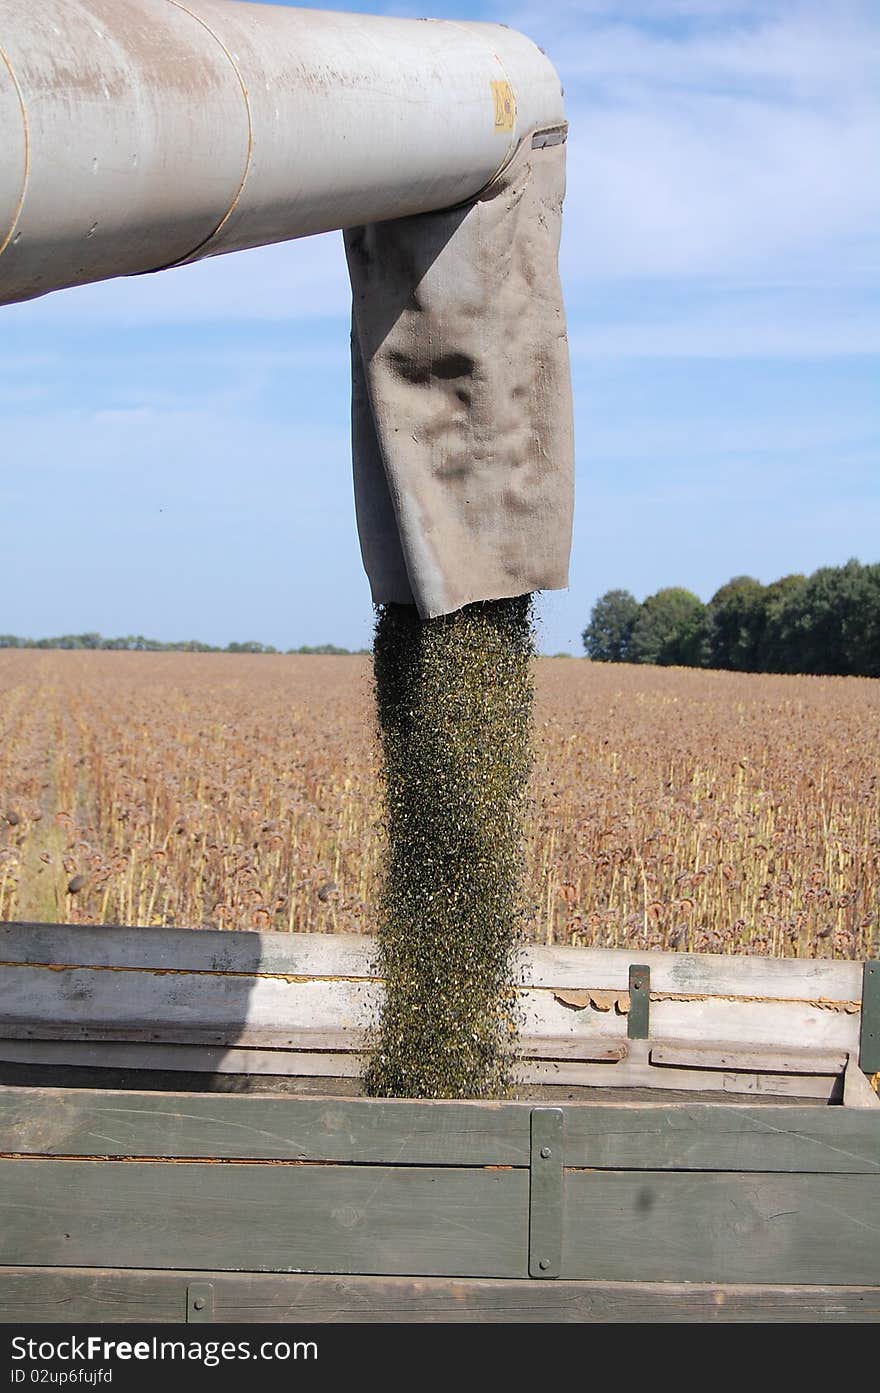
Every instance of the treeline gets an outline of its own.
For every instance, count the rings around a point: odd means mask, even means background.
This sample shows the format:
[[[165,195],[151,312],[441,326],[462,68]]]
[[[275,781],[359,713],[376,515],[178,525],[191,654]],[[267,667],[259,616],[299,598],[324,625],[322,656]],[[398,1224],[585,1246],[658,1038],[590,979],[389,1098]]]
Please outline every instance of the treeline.
[[[186,652],[264,654],[279,654],[348,655],[353,652],[364,653],[369,650],[351,650],[331,644],[309,645],[283,650],[256,641],[232,642],[224,647],[214,646],[195,639],[175,642],[166,642],[138,635],[106,639],[96,632],[33,640],[13,635],[0,635],[0,648],[127,651]]]
[[[640,603],[628,590],[610,590],[597,601],[582,637],[588,657],[596,661],[690,666],[740,671],[803,674],[880,676],[880,564],[863,565],[853,558],[843,566],[821,568],[809,576],[790,574],[766,586],[749,576],[737,576],[721,587],[706,605],[688,589],[663,588]]]

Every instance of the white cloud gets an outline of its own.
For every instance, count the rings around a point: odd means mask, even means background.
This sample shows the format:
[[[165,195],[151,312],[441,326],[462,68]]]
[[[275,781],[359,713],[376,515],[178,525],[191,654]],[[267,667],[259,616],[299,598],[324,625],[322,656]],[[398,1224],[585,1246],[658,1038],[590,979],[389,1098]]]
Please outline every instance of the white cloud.
[[[645,12],[628,22],[619,7],[609,21],[585,24],[581,14],[556,10],[533,20],[532,28],[539,24],[567,81],[589,82],[593,94],[619,101],[640,87],[658,91],[669,90],[761,92],[776,99],[813,101],[818,95],[845,103],[873,93],[878,63],[870,41],[870,30],[878,28],[866,9],[860,17],[840,7],[792,3],[781,10],[765,4],[746,14],[730,15],[726,24],[670,26],[671,8],[665,3],[652,11],[655,24]]]
[[[863,3],[818,4],[816,0],[754,0],[750,4],[579,2],[542,8],[525,7],[511,20],[541,43],[559,66],[566,88],[571,129],[564,262],[568,282],[609,278],[739,276],[745,272],[778,275],[792,258],[811,263],[813,276],[824,275],[853,243],[876,236],[880,211],[880,185],[874,176],[880,133],[880,88],[877,83],[880,28],[876,10]]]
[[[776,273],[792,256],[817,258],[821,264],[850,241],[868,235],[880,214],[878,183],[866,177],[880,140],[880,126],[871,112],[859,111],[844,119],[796,110],[776,110],[753,101],[702,97],[688,102],[668,102],[660,109],[582,111],[573,131],[564,256],[565,273],[573,279],[619,276],[731,276],[763,269]]]

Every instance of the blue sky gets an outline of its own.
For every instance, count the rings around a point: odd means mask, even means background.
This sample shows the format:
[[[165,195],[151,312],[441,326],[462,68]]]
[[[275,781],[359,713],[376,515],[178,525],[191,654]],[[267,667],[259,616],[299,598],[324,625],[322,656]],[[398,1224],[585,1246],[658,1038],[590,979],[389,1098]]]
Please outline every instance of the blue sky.
[[[576,652],[595,597],[613,586],[643,596],[662,585],[684,584],[705,598],[735,573],[765,580],[856,557],[880,561],[880,471],[877,454],[880,236],[878,13],[871,0],[567,0],[550,4],[496,0],[414,5],[348,2],[323,8],[501,21],[522,29],[545,48],[563,75],[571,130],[563,266],[575,389],[578,473],[571,589],[541,598],[541,648]],[[36,636],[89,629],[216,642],[256,638],[283,648],[325,641],[367,647],[373,616],[356,540],[348,438],[348,287],[339,234],[214,259],[172,272],[73,290],[0,311],[0,511],[4,565],[0,630]]]

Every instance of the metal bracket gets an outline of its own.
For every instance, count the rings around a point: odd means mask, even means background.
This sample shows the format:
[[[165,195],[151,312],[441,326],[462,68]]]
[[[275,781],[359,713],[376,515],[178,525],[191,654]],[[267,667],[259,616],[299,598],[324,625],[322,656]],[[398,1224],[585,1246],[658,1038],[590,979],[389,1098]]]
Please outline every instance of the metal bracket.
[[[869,1075],[880,1072],[880,960],[869,960],[864,963],[861,1011],[861,1028],[859,1066],[863,1072]]]
[[[560,1108],[536,1108],[531,1111],[530,1184],[529,1209],[529,1276],[542,1279],[558,1277],[561,1273],[564,1202],[563,1148],[564,1136],[564,1113]]]
[[[630,1002],[627,1028],[628,1038],[634,1040],[647,1040],[649,1036],[650,994],[650,968],[646,965],[631,965],[629,969],[629,996]]]
[[[205,1281],[191,1282],[187,1288],[186,1315],[186,1323],[209,1323],[213,1321],[214,1315],[214,1290],[213,1283]]]
[[[531,145],[532,149],[541,149],[567,142],[568,123],[563,124],[537,131],[532,136]]]

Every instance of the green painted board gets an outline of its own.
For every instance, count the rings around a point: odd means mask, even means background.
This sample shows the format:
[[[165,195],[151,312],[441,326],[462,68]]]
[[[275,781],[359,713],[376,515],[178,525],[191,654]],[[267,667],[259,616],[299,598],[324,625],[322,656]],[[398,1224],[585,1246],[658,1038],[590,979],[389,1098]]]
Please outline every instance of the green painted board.
[[[560,1274],[564,1219],[564,1114],[562,1109],[539,1107],[531,1112],[531,1143],[529,1209],[529,1275],[535,1278],[556,1279]]]
[[[263,1274],[26,1268],[0,1270],[0,1323],[183,1323],[189,1285],[212,1283],[214,1321],[254,1323],[424,1323],[428,1322],[585,1323],[648,1322],[652,1323],[819,1322],[880,1322],[880,1288],[801,1286],[700,1285],[473,1279],[342,1277]]]
[[[593,1280],[880,1285],[880,1182],[874,1176],[575,1171],[567,1173],[562,1277]]]
[[[728,1106],[717,1104],[641,1105],[608,1106],[584,1104],[566,1107],[566,1163],[571,1166],[610,1169],[648,1169],[880,1174],[880,1111],[838,1107],[766,1106]]]
[[[509,1169],[215,1163],[40,1160],[0,1160],[0,1264],[220,1269],[513,1277],[527,1275],[528,1172]]]
[[[0,1087],[0,1153],[67,1156],[153,1156],[238,1159],[273,1159],[396,1164],[529,1166],[531,1104],[420,1102],[334,1098],[289,1098]],[[565,1105],[566,1164],[579,1167],[880,1174],[880,1110],[833,1107],[749,1106],[689,1103],[670,1105],[578,1103]]]
[[[648,1040],[650,1033],[650,1001],[651,979],[650,967],[646,964],[634,964],[629,966],[628,979],[630,1006],[627,1022],[627,1037],[634,1040]]]
[[[90,1090],[4,1088],[0,1090],[0,1151],[39,1155],[156,1156],[206,1158],[307,1160],[349,1163],[427,1164],[457,1166],[499,1164],[529,1166],[531,1106],[445,1102],[413,1102],[336,1098],[280,1098]]]
[[[871,960],[864,963],[863,976],[860,1051],[859,1061],[861,1069],[868,1074],[880,1073],[880,960]]]

